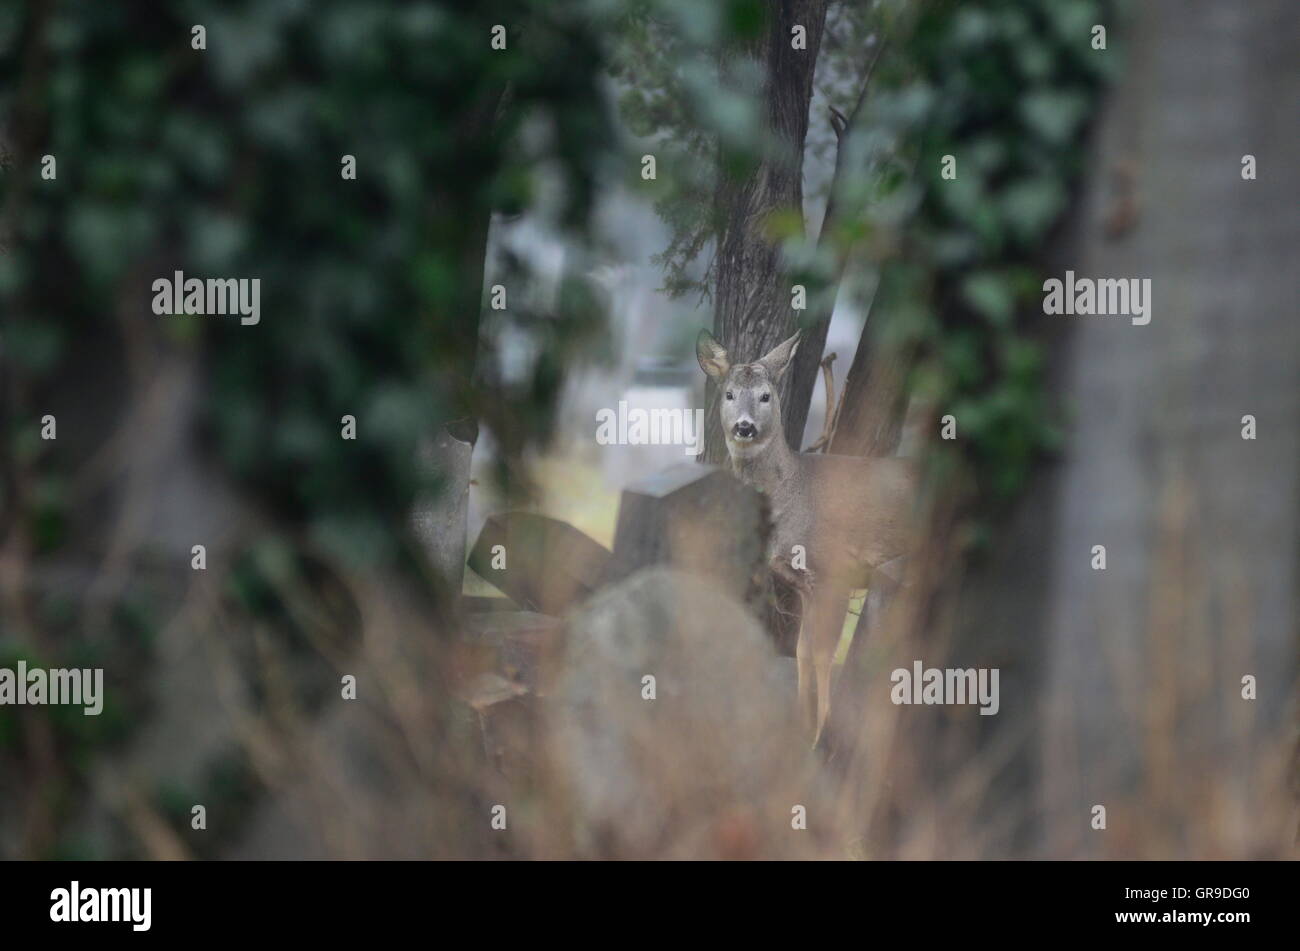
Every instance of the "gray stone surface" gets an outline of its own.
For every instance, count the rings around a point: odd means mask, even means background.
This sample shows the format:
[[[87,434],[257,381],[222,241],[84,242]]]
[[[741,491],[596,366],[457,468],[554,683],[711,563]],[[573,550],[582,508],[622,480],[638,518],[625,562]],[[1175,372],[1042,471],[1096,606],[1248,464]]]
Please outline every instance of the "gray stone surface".
[[[1293,40],[1300,29],[1300,6],[1287,0],[1232,4],[1155,1],[1139,5],[1125,40],[1128,67],[1099,128],[1094,177],[1082,203],[1076,244],[1060,262],[1082,276],[1151,278],[1153,307],[1150,325],[1134,326],[1125,318],[1071,317],[1073,338],[1060,383],[1075,412],[1050,523],[1036,528],[1052,541],[1046,564],[1047,728],[1041,736],[1045,805],[1053,829],[1075,829],[1058,846],[1095,852],[1119,847],[1114,836],[1089,835],[1087,819],[1092,804],[1111,803],[1110,827],[1156,821],[1153,810],[1192,817],[1205,834],[1230,831],[1208,812],[1210,801],[1250,811],[1236,790],[1215,783],[1224,775],[1264,777],[1264,745],[1287,734],[1297,672],[1296,589],[1298,503],[1300,499],[1300,323],[1297,319],[1294,273],[1300,226],[1295,210],[1294,171],[1300,163],[1300,138],[1294,116],[1300,81]],[[1104,224],[1115,199],[1107,184],[1118,163],[1132,167],[1139,214],[1131,233],[1107,241]],[[1259,677],[1259,699],[1251,706],[1239,696],[1243,673]],[[1258,158],[1258,181],[1243,181],[1240,160],[1248,152]],[[1108,570],[1092,570],[1089,551],[1097,543],[1107,546]],[[1241,416],[1258,419],[1258,439],[1241,439]],[[1124,800],[1136,810],[1125,817],[1116,805]],[[1181,836],[1168,849],[1188,848]]]
[[[549,615],[560,615],[590,595],[599,585],[610,556],[609,551],[579,530],[557,520],[528,512],[507,512],[491,516],[487,519],[467,562],[475,572],[524,607]],[[499,545],[504,547],[504,567],[494,567],[494,549]]]
[[[759,625],[742,606],[702,580],[674,571],[653,567],[594,597],[569,623],[561,671],[553,692],[554,756],[570,792],[580,854],[616,857],[774,857],[812,854],[835,831],[821,796],[819,766],[796,724],[790,661],[777,658]],[[810,816],[808,831],[791,829],[791,809],[804,804]],[[655,677],[656,699],[643,699],[643,677]]]
[[[606,583],[618,582],[638,570],[654,565],[667,565],[714,581],[724,591],[736,598],[747,599],[766,581],[765,541],[767,532],[764,499],[721,468],[683,462],[630,485],[622,493],[613,554],[606,575]]]
[[[473,444],[454,437],[444,426],[422,451],[420,463],[442,481],[441,491],[420,501],[413,515],[414,529],[434,570],[447,586],[448,590],[458,595],[462,587],[466,554],[468,501]]]

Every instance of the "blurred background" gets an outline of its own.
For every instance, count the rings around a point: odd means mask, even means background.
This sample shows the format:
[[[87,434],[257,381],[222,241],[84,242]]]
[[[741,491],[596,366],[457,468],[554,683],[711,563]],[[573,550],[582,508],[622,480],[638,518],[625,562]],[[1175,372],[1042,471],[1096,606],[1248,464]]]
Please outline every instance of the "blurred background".
[[[105,709],[0,706],[0,856],[7,858],[1275,858],[1295,855],[1300,326],[1294,296],[1298,7],[1286,2],[1062,0],[500,0],[479,4],[280,0],[165,5],[33,0],[0,8],[0,664],[104,669]],[[781,393],[788,441],[844,454],[913,456],[926,474],[907,589],[873,614],[858,600],[847,618],[830,742],[813,751],[795,726],[791,662],[771,649],[771,593],[722,590],[707,573],[648,567],[616,576],[625,489],[674,502],[644,481],[687,461],[681,446],[599,445],[597,412],[629,406],[706,410],[705,463],[726,457],[692,343],[703,326],[748,361],[801,328],[805,338]],[[1001,712],[891,704],[889,671],[924,664],[1001,670]],[[1042,281],[1065,273],[1152,280],[1152,319],[1044,316]],[[261,279],[261,321],[153,314],[151,283],[180,269],[188,277]],[[500,532],[518,575],[504,586],[472,548]],[[537,546],[518,544],[504,512],[546,516]],[[744,503],[723,492],[705,498],[719,512]]]

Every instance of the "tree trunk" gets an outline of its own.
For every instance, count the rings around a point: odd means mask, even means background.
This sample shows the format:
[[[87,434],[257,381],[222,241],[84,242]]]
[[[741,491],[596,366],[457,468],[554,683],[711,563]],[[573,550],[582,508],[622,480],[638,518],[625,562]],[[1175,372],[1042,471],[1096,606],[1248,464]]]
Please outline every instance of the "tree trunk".
[[[791,288],[777,248],[768,234],[769,218],[774,212],[791,209],[802,216],[802,165],[814,76],[828,0],[801,0],[795,2],[771,4],[768,25],[759,48],[751,51],[763,67],[766,83],[763,95],[766,127],[776,145],[746,177],[738,180],[724,176],[715,200],[721,224],[715,261],[714,334],[731,353],[734,361],[754,361],[795,331],[795,313],[791,307]],[[720,464],[727,459],[718,411],[719,393],[711,382],[707,389],[705,462]],[[787,439],[797,450],[807,412],[806,398],[802,410],[788,413],[785,425]],[[792,27],[800,24],[807,30],[807,50],[792,49]],[[791,377],[787,376],[779,393],[785,406]]]
[[[1001,712],[987,719],[983,761],[1002,778],[988,791],[985,819],[1005,822],[1013,797],[1020,823],[1015,840],[1031,854],[1141,858],[1243,858],[1287,855],[1296,835],[1286,773],[1294,742],[1293,705],[1297,674],[1297,510],[1300,499],[1300,406],[1295,379],[1300,346],[1291,275],[1298,233],[1290,175],[1300,161],[1300,139],[1288,108],[1300,91],[1300,73],[1288,44],[1300,26],[1300,8],[1287,0],[1199,7],[1195,17],[1173,0],[1143,4],[1126,36],[1129,67],[1103,118],[1087,187],[1068,246],[1058,249],[1056,275],[1151,279],[1151,321],[1140,327],[1124,317],[1042,317],[1056,323],[1055,390],[1075,411],[1062,460],[1046,469],[1000,534],[996,553],[963,587],[955,654],[967,663],[1002,667]],[[1105,233],[1117,200],[1108,183],[1119,163],[1132,167],[1138,206],[1133,229],[1116,240]],[[1258,180],[1242,180],[1242,155],[1258,161]],[[1243,438],[1243,415],[1256,419],[1257,439]],[[1106,546],[1106,570],[1095,568],[1094,545]],[[1257,682],[1257,700],[1243,696],[1243,677]]]
[[[814,388],[820,375],[821,362],[840,284],[846,272],[850,248],[841,247],[835,250],[834,271],[826,285],[810,290],[810,295],[818,302],[810,320],[804,322],[805,332],[790,371],[790,396],[783,406],[786,416],[787,431],[794,447],[798,449],[806,423]],[[871,79],[887,44],[886,39],[878,34],[870,62],[866,64],[856,101],[847,116],[833,110],[832,126],[837,138],[835,163],[818,239],[819,248],[825,248],[827,236],[832,235],[844,213],[843,200],[839,195],[849,142],[871,87]],[[864,213],[865,209],[856,206],[848,212],[850,217]],[[866,326],[858,344],[861,351],[865,337]],[[827,415],[834,413],[834,407],[827,405]],[[832,286],[837,294],[827,293]],[[854,395],[845,390],[846,396]]]
[[[879,331],[880,321],[887,318],[873,304],[861,332],[851,365],[845,379],[841,414],[829,451],[836,454],[864,456],[891,456],[898,448],[908,401],[906,378],[912,357],[901,348],[884,346]],[[889,278],[887,269],[881,279],[882,284]],[[876,300],[883,296],[878,288]]]

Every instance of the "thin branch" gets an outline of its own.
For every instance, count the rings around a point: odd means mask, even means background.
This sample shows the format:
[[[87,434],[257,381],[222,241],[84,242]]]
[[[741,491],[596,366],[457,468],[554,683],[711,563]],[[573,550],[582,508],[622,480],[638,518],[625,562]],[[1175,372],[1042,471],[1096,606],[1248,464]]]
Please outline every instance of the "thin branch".
[[[882,37],[876,48],[873,58],[864,75],[863,82],[853,109],[848,118],[848,123],[851,124],[855,121],[864,101],[867,90],[875,70],[888,43],[888,37]]]
[[[832,365],[837,358],[837,354],[833,352],[824,357],[820,363],[823,373],[823,379],[826,391],[826,414],[824,420],[822,435],[805,451],[810,452],[827,451],[833,437],[844,395],[842,390],[838,402],[835,398]]]
[[[833,106],[829,107],[831,125],[837,139],[835,163],[829,188],[826,209],[821,223],[818,239],[819,247],[829,233],[829,227],[834,216],[835,198],[842,176],[842,161],[845,138],[851,129],[861,110],[870,83],[879,62],[888,43],[887,38],[882,38],[875,48],[874,55],[865,72],[862,84],[851,112],[846,116]]]

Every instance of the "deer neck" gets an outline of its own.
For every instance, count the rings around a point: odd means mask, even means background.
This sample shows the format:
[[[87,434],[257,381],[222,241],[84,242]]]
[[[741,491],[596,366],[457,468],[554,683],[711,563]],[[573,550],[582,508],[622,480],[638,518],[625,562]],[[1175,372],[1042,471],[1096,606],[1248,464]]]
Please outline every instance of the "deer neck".
[[[766,442],[760,446],[746,446],[728,441],[728,450],[734,474],[743,482],[763,492],[771,494],[795,478],[798,470],[798,459],[785,440],[782,429],[778,424]]]

